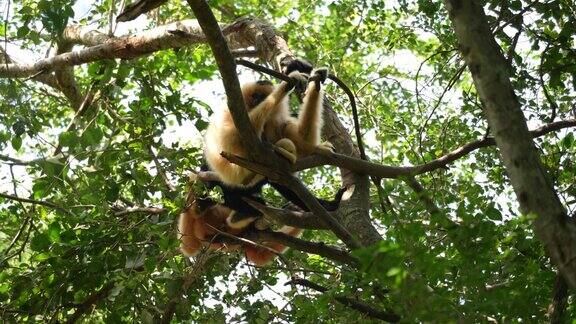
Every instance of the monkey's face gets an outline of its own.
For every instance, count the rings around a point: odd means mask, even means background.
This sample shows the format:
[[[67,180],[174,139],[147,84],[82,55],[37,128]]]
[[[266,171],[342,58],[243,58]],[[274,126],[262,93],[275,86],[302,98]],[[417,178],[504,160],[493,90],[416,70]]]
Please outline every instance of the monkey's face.
[[[248,110],[252,109],[265,100],[268,95],[273,92],[273,84],[269,81],[265,80],[262,80],[252,83],[245,84],[243,88],[243,94],[244,100]]]

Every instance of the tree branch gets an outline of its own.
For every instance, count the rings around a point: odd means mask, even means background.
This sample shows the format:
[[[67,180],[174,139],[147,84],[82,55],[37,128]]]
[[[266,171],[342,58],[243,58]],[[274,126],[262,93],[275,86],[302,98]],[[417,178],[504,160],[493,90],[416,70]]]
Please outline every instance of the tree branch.
[[[192,9],[202,29],[211,48],[220,72],[225,90],[227,99],[227,105],[240,138],[244,147],[251,147],[250,156],[256,160],[265,161],[270,152],[265,150],[252,125],[248,116],[243,97],[236,70],[236,65],[225,38],[208,4],[203,0],[187,0],[188,3]]]
[[[33,76],[39,73],[45,73],[61,67],[78,65],[99,60],[120,58],[129,59],[134,58],[165,49],[182,47],[183,46],[202,43],[207,40],[198,25],[196,20],[184,20],[132,35],[109,39],[107,42],[95,45],[81,50],[64,53],[29,64],[21,64],[13,63],[0,65],[0,77],[12,77],[23,78]],[[76,35],[71,30],[70,37]],[[81,35],[88,35],[86,32]]]
[[[168,211],[169,210],[165,208],[153,207],[130,207],[123,210],[121,210],[114,212],[114,216],[123,216],[129,214],[137,213],[156,214],[160,214]]]
[[[549,319],[551,324],[555,324],[564,323],[563,319],[566,311],[568,296],[568,287],[565,279],[558,273],[556,276],[555,282],[553,290],[553,296],[551,304],[549,306],[546,314]]]
[[[60,88],[62,92],[66,97],[70,103],[71,107],[76,111],[78,110],[82,102],[83,98],[81,93],[76,82],[74,75],[74,70],[72,66],[64,66],[60,68],[55,70],[56,79]],[[57,55],[69,52],[72,50],[73,46],[72,44],[64,41],[59,41],[56,53]]]
[[[297,250],[312,254],[316,254],[331,260],[346,264],[354,268],[358,268],[358,260],[347,252],[338,248],[329,246],[324,243],[310,242],[280,232],[266,231],[253,231],[245,235],[245,237],[255,241],[263,241],[276,242]]]
[[[306,229],[329,229],[329,227],[320,219],[311,212],[302,212],[270,207],[259,203],[251,199],[245,199],[246,202],[261,212],[264,216],[266,218],[276,223]]]
[[[445,167],[451,163],[475,150],[486,147],[493,146],[496,144],[494,138],[488,137],[468,143],[448,153],[441,157],[424,164],[415,166],[388,166],[370,162],[337,153],[325,152],[306,157],[297,161],[292,170],[298,171],[327,164],[347,169],[356,172],[384,178],[396,178],[408,175],[416,175],[433,171]],[[576,127],[576,119],[560,121],[547,124],[533,130],[529,134],[534,138],[539,137],[564,128]]]
[[[71,215],[72,213],[69,211],[58,205],[48,201],[23,198],[16,196],[4,193],[0,193],[0,197],[5,198],[11,200],[28,203],[45,206],[50,208],[59,210],[67,214]]]
[[[393,312],[388,310],[384,311],[379,310],[367,304],[350,297],[339,295],[335,295],[334,298],[337,301],[346,306],[356,310],[365,315],[369,317],[374,318],[380,319],[389,322],[398,322],[400,319],[399,315],[398,315]],[[329,290],[328,289],[320,285],[306,279],[300,278],[294,278],[285,285],[294,284],[303,286],[323,293]]]

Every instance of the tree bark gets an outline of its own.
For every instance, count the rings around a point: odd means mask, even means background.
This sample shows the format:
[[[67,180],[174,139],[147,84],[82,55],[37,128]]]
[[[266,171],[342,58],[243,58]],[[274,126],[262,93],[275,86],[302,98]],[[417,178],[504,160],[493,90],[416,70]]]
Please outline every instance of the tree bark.
[[[571,286],[576,288],[576,225],[568,216],[540,163],[539,155],[529,133],[524,115],[511,83],[509,67],[501,50],[490,31],[481,1],[473,0],[444,0],[458,40],[462,54],[472,75],[476,88],[483,103],[484,113],[494,137],[506,169],[520,205],[521,212],[534,218],[534,228],[538,238],[543,242],[553,262]]]

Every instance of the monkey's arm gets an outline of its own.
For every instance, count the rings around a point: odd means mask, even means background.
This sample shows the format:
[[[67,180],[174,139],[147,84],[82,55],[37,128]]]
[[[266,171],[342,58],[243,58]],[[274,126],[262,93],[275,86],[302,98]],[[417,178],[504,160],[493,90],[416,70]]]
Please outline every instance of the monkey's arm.
[[[293,79],[289,82],[284,81],[279,84],[270,95],[269,95],[259,104],[249,112],[249,118],[257,133],[261,134],[264,126],[274,111],[280,106],[281,102],[292,89],[299,83],[306,82],[304,77],[299,72],[295,71],[288,75]]]

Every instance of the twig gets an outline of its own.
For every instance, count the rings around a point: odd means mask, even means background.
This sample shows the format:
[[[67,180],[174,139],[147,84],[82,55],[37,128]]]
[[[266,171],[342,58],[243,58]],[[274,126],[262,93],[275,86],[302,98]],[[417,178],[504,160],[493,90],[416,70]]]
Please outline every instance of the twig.
[[[174,192],[175,190],[174,186],[173,186],[168,178],[166,173],[160,162],[157,157],[157,156],[154,151],[152,146],[150,145],[148,148],[151,156],[156,167],[157,172],[163,180],[165,186],[170,192]]]
[[[51,208],[59,210],[67,214],[72,215],[72,212],[69,211],[58,205],[48,201],[23,198],[8,194],[4,193],[0,193],[0,197],[4,198],[21,202],[29,203],[33,204],[42,205]]]
[[[355,299],[350,297],[339,295],[335,295],[334,299],[344,305],[360,312],[369,317],[374,318],[380,319],[389,322],[397,322],[400,320],[400,316],[393,312],[389,310],[384,311],[376,309],[373,307]],[[295,284],[303,286],[323,293],[329,290],[328,289],[320,285],[306,279],[300,278],[294,278],[286,284]]]

